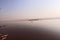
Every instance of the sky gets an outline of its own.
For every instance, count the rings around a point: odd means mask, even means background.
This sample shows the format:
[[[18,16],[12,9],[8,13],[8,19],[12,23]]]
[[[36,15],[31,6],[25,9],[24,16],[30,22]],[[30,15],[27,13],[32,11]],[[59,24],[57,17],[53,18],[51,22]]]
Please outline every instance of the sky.
[[[14,19],[20,19],[33,18],[45,18],[56,17],[60,17],[60,0],[0,0],[0,20],[4,20],[9,19],[9,20]]]
[[[0,23],[2,19],[3,21],[6,20],[12,20],[23,19],[36,18],[47,18],[56,17],[60,17],[60,0],[0,0]],[[46,22],[42,21],[44,22],[40,21],[39,26],[41,22],[42,26],[43,24],[46,25],[51,25],[49,24],[54,25],[53,29],[56,28],[55,30],[59,30],[60,33],[60,20],[56,21],[52,20],[54,21],[44,21]],[[51,27],[52,29],[52,26],[48,27],[50,28]],[[20,22],[19,21],[19,23],[20,23]],[[6,24],[6,23],[5,22],[5,24]],[[55,28],[55,26],[56,26],[56,27]],[[46,28],[47,28],[47,27],[46,26]]]

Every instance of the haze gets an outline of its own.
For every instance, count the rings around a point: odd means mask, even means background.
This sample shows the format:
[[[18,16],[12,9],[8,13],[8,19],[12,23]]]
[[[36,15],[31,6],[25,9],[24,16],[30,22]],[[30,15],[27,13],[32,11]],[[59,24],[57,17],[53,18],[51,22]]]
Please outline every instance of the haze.
[[[45,18],[49,17],[47,18],[52,17],[60,17],[60,0],[0,0],[0,20],[3,20],[10,19],[8,20],[13,19],[19,19],[32,18]]]

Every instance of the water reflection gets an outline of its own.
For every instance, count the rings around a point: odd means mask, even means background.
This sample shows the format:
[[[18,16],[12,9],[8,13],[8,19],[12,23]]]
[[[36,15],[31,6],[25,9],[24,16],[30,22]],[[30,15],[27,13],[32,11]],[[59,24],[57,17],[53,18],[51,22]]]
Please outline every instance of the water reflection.
[[[2,21],[2,24],[5,28],[7,26],[9,28],[11,27],[10,31],[9,29],[10,32],[15,28],[21,27],[20,26],[20,24],[28,25],[34,25],[34,27],[39,27],[42,28],[50,30],[54,32],[59,35],[60,35],[60,20],[45,20],[43,21],[36,21],[32,23],[31,23],[27,21],[23,22],[25,21],[21,22],[7,22],[3,23]],[[5,30],[4,32],[6,33]],[[29,27],[31,26],[27,26]],[[5,27],[5,25],[6,25],[6,26]],[[36,25],[37,26],[35,26],[35,25]],[[12,30],[11,31],[11,29],[12,29]],[[15,31],[16,31],[16,30],[15,29]],[[13,32],[14,32],[14,31],[13,30]],[[10,34],[10,35],[11,35],[12,34]]]
[[[0,26],[0,40],[6,40],[8,35],[5,29],[6,25],[2,25],[4,26]]]

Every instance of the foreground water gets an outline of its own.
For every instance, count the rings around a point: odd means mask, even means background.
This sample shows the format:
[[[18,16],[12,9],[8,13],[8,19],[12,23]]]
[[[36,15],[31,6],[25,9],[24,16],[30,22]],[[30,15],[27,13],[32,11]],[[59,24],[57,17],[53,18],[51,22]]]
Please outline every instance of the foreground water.
[[[9,38],[8,38],[9,40],[19,40],[19,38],[24,38],[25,35],[26,40],[29,40],[30,38],[28,36],[31,36],[33,40],[36,40],[34,38],[36,38],[37,37],[37,39],[39,39],[39,37],[41,37],[42,36],[42,39],[44,38],[44,39],[48,37],[48,40],[50,38],[52,40],[53,39],[55,40],[55,37],[58,37],[56,38],[57,40],[60,40],[59,38],[60,38],[60,20],[45,20],[45,21],[36,21],[32,23],[27,21],[26,22],[2,22],[0,24],[2,26],[2,25],[6,25],[6,27],[5,28],[2,28],[2,30],[0,30],[0,33],[2,33],[2,34],[9,34]],[[55,36],[54,38],[52,37],[52,35]],[[32,35],[35,35],[35,37],[34,36],[32,37]],[[37,32],[37,28],[39,28]],[[45,37],[43,35],[47,36],[47,37]],[[46,30],[46,31],[43,31],[43,30]],[[40,35],[40,36],[37,36]],[[16,38],[16,39],[13,39]],[[29,25],[27,26],[27,25]],[[33,28],[31,29],[31,28]],[[3,29],[5,29],[3,30]],[[27,34],[29,34],[27,35]],[[37,35],[37,34],[39,34]],[[14,37],[14,36],[16,36]],[[25,25],[25,26],[24,26]],[[33,25],[33,26],[32,25]],[[41,34],[40,34],[41,33]],[[50,33],[50,34],[49,33]],[[47,35],[48,34],[48,35]],[[53,35],[54,34],[54,35]],[[50,35],[51,35],[51,36]],[[27,37],[26,37],[27,36]],[[34,37],[34,38],[33,37]],[[52,37],[52,38],[51,37]],[[27,39],[28,38],[28,39]],[[47,39],[46,40],[47,40]]]
[[[32,25],[36,25],[41,27],[42,25],[42,28],[50,29],[59,33],[60,33],[60,20],[44,20],[42,21],[35,21],[32,23],[28,21],[23,22],[25,21],[21,22],[1,22],[0,25],[7,25],[9,28],[10,24],[12,26],[20,25],[21,24]]]

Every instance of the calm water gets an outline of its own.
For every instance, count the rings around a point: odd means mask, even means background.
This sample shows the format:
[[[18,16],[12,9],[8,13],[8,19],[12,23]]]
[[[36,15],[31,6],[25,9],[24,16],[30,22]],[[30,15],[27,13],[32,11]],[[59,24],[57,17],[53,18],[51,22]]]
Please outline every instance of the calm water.
[[[20,32],[21,29],[21,23],[22,25],[34,25],[34,27],[33,28],[36,27],[36,28],[44,28],[45,30],[49,30],[56,33],[55,34],[60,35],[60,20],[44,20],[44,21],[36,21],[32,23],[31,22],[25,21],[25,22],[2,22],[0,24],[2,26],[2,25],[6,25],[6,27],[5,28],[1,28],[5,30],[0,30],[0,32],[7,34],[8,33],[9,34],[9,39],[12,39],[12,37],[11,37],[13,35],[13,36],[16,35],[17,37],[16,32],[17,32],[17,34],[20,34],[19,32]],[[27,26],[28,28],[32,26]],[[13,37],[14,39],[15,37]],[[26,31],[28,30],[28,29]],[[7,31],[6,31],[7,30]],[[27,35],[27,34],[26,34]],[[11,36],[10,35],[11,35]],[[19,36],[19,35],[18,35]],[[24,35],[23,36],[24,36]]]
[[[23,22],[1,22],[1,25],[4,25],[2,24],[9,26],[13,26],[23,24],[29,25],[33,25],[42,26],[42,28],[44,28],[56,31],[56,32],[60,33],[60,20],[43,20],[41,21],[36,21],[32,23],[27,21]]]

